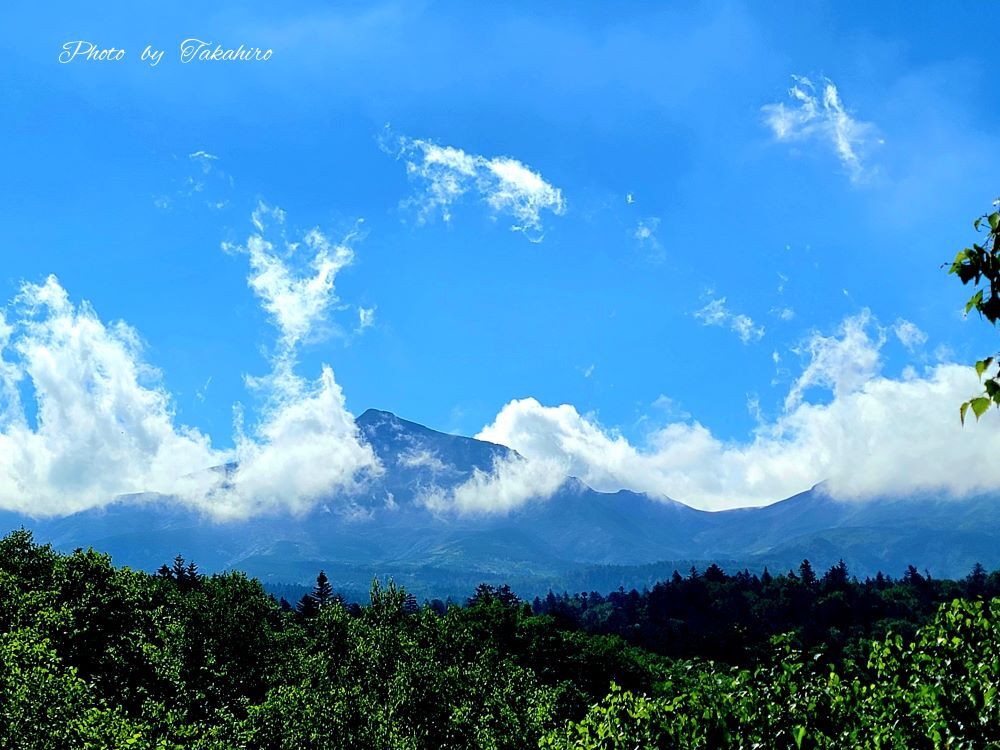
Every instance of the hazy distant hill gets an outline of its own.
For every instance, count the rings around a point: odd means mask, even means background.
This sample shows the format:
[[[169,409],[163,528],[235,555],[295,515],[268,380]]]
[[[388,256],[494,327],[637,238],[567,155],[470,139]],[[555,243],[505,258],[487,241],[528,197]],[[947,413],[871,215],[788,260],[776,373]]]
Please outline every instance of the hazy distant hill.
[[[550,500],[533,502],[506,516],[461,516],[433,514],[419,500],[428,487],[451,488],[513,453],[503,446],[431,430],[383,411],[369,410],[358,418],[359,427],[387,470],[361,494],[320,504],[304,517],[270,516],[229,523],[215,523],[161,496],[147,495],[124,497],[107,507],[52,520],[35,520],[9,513],[0,515],[2,527],[26,526],[61,549],[90,546],[111,553],[116,563],[153,570],[179,553],[197,562],[204,571],[239,568],[268,582],[308,583],[322,567],[340,590],[361,594],[374,576],[392,576],[421,596],[466,595],[479,581],[507,582],[526,595],[553,588],[594,589],[641,586],[679,569],[718,560],[726,567],[789,568],[808,556],[819,569],[844,557],[855,574],[872,574],[879,569],[898,576],[911,563],[940,576],[963,576],[976,560],[991,568],[1000,567],[1000,494],[955,501],[932,496],[879,499],[863,503],[836,503],[817,488],[764,508],[708,513],[668,500],[631,492],[600,493],[571,478]]]

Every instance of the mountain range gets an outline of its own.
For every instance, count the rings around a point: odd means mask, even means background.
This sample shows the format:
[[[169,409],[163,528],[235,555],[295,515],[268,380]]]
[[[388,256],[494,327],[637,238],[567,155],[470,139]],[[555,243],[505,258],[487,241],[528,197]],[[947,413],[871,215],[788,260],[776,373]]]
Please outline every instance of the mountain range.
[[[976,561],[1000,569],[1000,492],[956,499],[934,494],[880,497],[860,502],[834,501],[821,486],[764,507],[705,512],[668,499],[627,491],[601,493],[570,477],[550,499],[532,501],[506,514],[458,514],[435,511],[420,501],[428,487],[451,488],[517,454],[505,446],[435,431],[384,411],[368,410],[356,419],[360,431],[386,469],[360,492],[320,503],[304,515],[269,515],[222,523],[166,497],[150,494],[123,496],[106,506],[58,518],[40,519],[0,511],[0,532],[23,526],[32,530],[36,538],[65,550],[90,546],[110,554],[116,563],[152,571],[178,554],[196,562],[203,572],[240,568],[273,587],[309,585],[321,568],[347,598],[362,598],[373,578],[393,578],[420,597],[465,596],[480,582],[507,583],[524,596],[553,590],[597,590],[648,585],[674,572],[717,562],[727,569],[788,570],[807,558],[820,570],[843,559],[856,576],[872,575],[879,570],[897,577],[911,564],[938,577],[963,577]]]

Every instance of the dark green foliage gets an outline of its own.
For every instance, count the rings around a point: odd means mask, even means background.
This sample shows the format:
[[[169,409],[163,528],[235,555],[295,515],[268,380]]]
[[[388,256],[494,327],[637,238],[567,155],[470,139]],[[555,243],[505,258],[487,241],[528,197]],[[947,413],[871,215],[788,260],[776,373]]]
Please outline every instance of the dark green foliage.
[[[545,734],[566,721],[577,718],[604,695],[613,679],[636,691],[653,690],[666,662],[611,637],[594,637],[559,629],[551,618],[534,616],[507,587],[481,587],[468,606],[420,606],[410,594],[392,585],[373,585],[369,607],[345,606],[322,573],[298,614],[266,593],[258,582],[236,572],[206,576],[180,557],[154,575],[112,567],[109,557],[89,550],[61,556],[22,531],[0,540],[0,747],[36,748],[117,747],[162,748],[519,748],[535,745]]]
[[[0,540],[0,748],[175,748],[308,748],[745,747],[887,747],[980,746],[997,740],[998,603],[957,602],[921,631],[916,627],[946,596],[992,597],[1000,581],[978,566],[960,583],[935,581],[911,568],[901,580],[852,581],[841,564],[807,584],[808,575],[769,576],[766,583],[745,571],[729,576],[718,566],[656,586],[652,591],[545,597],[527,605],[506,586],[479,586],[464,607],[437,601],[421,607],[411,595],[392,584],[373,584],[368,607],[345,606],[322,574],[298,613],[239,572],[205,576],[181,557],[155,575],[113,567],[108,556],[89,550],[61,556],[20,530]],[[674,661],[649,649],[670,653],[677,642],[686,659]]]
[[[842,560],[818,577],[808,561],[803,561],[797,574],[790,572],[776,576],[765,570],[760,578],[745,570],[729,576],[717,565],[684,577],[678,574],[641,592],[620,590],[604,596],[597,592],[558,596],[551,594],[533,605],[534,613],[551,615],[561,627],[596,634],[617,635],[632,644],[671,658],[700,658],[747,666],[767,657],[772,637],[790,633],[801,648],[827,662],[836,663],[846,657],[862,653],[871,640],[884,637],[890,630],[908,636],[931,618],[941,604],[960,596],[971,598],[1000,597],[1000,574],[987,575],[981,564],[962,582],[930,579],[911,565],[897,581],[881,573],[864,581],[854,580]]]
[[[895,634],[871,645],[863,665],[848,661],[841,668],[819,667],[780,638],[774,660],[749,670],[711,668],[674,670],[657,695],[637,694],[614,686],[604,702],[591,708],[584,719],[551,733],[542,742],[542,747],[554,749],[613,748],[891,748],[901,750],[950,747],[981,748],[1000,746],[1000,599],[985,603],[958,600],[942,607],[933,620],[910,643]]]

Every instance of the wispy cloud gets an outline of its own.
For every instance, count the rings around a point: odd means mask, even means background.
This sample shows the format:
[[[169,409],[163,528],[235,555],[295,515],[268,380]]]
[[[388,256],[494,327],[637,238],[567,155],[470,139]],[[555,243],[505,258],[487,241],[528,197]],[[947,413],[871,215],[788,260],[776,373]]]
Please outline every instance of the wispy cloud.
[[[170,193],[155,196],[153,203],[158,209],[166,211],[174,208],[176,204],[188,204],[195,201],[213,210],[223,209],[229,205],[228,193],[234,185],[234,178],[219,166],[220,158],[216,155],[201,149],[188,154],[186,158],[173,157],[181,169],[181,176],[175,180],[175,185],[180,184]]]
[[[763,326],[756,325],[752,319],[747,315],[730,311],[726,306],[727,297],[721,297],[710,301],[702,308],[693,313],[694,317],[700,321],[706,326],[714,326],[727,328],[735,333],[744,344],[759,340],[764,336],[765,330]]]
[[[927,334],[912,322],[902,318],[898,318],[893,325],[893,332],[897,338],[908,351],[914,352],[925,344],[928,338]]]
[[[657,236],[660,224],[660,219],[654,216],[639,220],[633,233],[634,238],[642,249],[646,250],[653,259],[661,259],[663,254],[663,248]]]
[[[832,391],[835,396],[844,396],[857,390],[872,379],[881,367],[881,351],[886,339],[885,329],[875,319],[870,310],[864,309],[857,315],[845,319],[836,333],[826,336],[814,331],[794,352],[808,356],[808,363],[787,395],[785,402],[786,410],[798,406],[807,390],[814,387],[821,387]]]
[[[771,309],[771,314],[775,316],[780,320],[784,322],[791,321],[795,316],[795,311],[789,307],[777,307]]]
[[[374,325],[377,306],[374,306],[369,308],[363,307],[358,307],[358,324],[355,329],[355,332],[359,334],[363,332]]]
[[[416,209],[418,223],[423,223],[438,213],[445,222],[452,221],[452,207],[468,194],[475,194],[488,205],[496,215],[507,215],[514,219],[511,230],[521,232],[534,241],[543,239],[542,213],[547,211],[557,216],[565,212],[565,203],[561,190],[548,183],[540,174],[516,159],[504,156],[488,157],[468,153],[459,148],[439,145],[430,141],[393,135],[388,129],[381,139],[383,149],[405,162],[407,173],[419,190],[402,205]]]
[[[212,381],[212,376],[209,376],[201,388],[195,393],[196,399],[200,402],[204,402],[206,397],[207,392]]]
[[[327,321],[329,311],[339,301],[335,293],[334,284],[337,274],[354,261],[354,253],[347,243],[354,235],[349,235],[342,243],[331,242],[319,229],[312,229],[299,241],[289,241],[284,234],[285,214],[281,209],[270,207],[260,202],[252,215],[252,223],[257,231],[249,237],[245,245],[223,243],[223,250],[230,253],[240,253],[248,256],[251,270],[247,282],[279,330],[281,346],[289,350],[313,335],[323,333],[318,329]],[[273,225],[278,236],[275,242],[264,238],[269,225]]]
[[[816,84],[805,76],[792,76],[793,84],[789,91],[791,105],[781,102],[765,105],[762,109],[765,123],[778,141],[804,141],[812,139],[826,142],[834,148],[838,157],[854,181],[860,180],[868,171],[865,163],[866,151],[876,139],[874,124],[853,118],[843,105],[836,85],[828,79],[823,79],[818,92]]]

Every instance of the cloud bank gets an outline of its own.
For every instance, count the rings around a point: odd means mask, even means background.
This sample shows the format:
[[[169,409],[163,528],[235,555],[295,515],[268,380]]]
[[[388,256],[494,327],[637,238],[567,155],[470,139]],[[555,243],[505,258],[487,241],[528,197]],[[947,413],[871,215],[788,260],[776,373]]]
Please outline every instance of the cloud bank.
[[[549,183],[540,174],[516,159],[504,156],[492,157],[470,154],[459,148],[435,144],[430,141],[387,134],[382,139],[383,148],[405,162],[408,176],[417,185],[417,192],[402,205],[416,210],[418,223],[423,223],[438,213],[446,223],[452,220],[452,207],[468,194],[476,195],[489,206],[495,215],[507,215],[514,219],[511,230],[521,232],[535,242],[543,239],[542,212],[547,211],[555,215],[564,214],[565,206],[562,191]]]
[[[962,429],[956,406],[978,387],[970,367],[944,363],[928,368],[919,376],[909,367],[899,379],[881,375],[881,350],[886,341],[886,329],[866,310],[845,320],[835,335],[812,334],[799,351],[808,360],[786,398],[784,410],[771,420],[762,420],[749,440],[724,441],[696,421],[672,422],[654,429],[640,446],[570,405],[544,406],[532,397],[509,402],[476,437],[511,446],[529,462],[538,461],[577,477],[597,490],[612,491],[625,488],[673,498],[706,510],[764,504],[793,495],[825,480],[833,498],[859,501],[880,495],[932,491],[960,495],[1000,488],[1000,430],[990,421]],[[483,489],[483,500],[463,499],[467,506],[497,498],[499,511],[508,509],[510,496],[481,482],[468,485],[467,492]],[[810,402],[813,393],[825,397]]]
[[[43,284],[24,284],[15,303],[19,318],[3,326],[0,353],[4,397],[0,414],[0,505],[31,513],[68,512],[107,502],[117,494],[159,488],[186,493],[197,492],[197,480],[183,478],[195,468],[208,468],[221,459],[204,433],[175,424],[169,396],[160,383],[158,373],[143,360],[140,340],[136,332],[124,323],[104,324],[89,304],[74,305],[56,278],[51,275]],[[26,409],[21,394],[31,395],[34,411]]]
[[[244,243],[223,245],[224,251],[248,261],[247,283],[277,332],[266,374],[245,377],[249,393],[261,403],[253,424],[245,424],[241,407],[235,409],[233,448],[221,450],[208,434],[179,423],[158,371],[146,361],[139,333],[123,322],[105,323],[87,302],[74,303],[55,277],[23,286],[7,312],[0,312],[0,507],[41,515],[66,513],[107,503],[120,494],[153,491],[171,496],[220,519],[279,512],[300,513],[339,494],[351,494],[383,471],[370,446],[363,441],[329,365],[311,379],[299,374],[299,348],[325,334],[338,304],[336,276],[354,261],[350,236],[338,243],[314,228],[295,240],[287,238],[284,212],[261,204],[252,215],[253,230]],[[992,420],[961,428],[956,406],[980,388],[973,370],[965,365],[940,364],[918,371],[910,365],[897,377],[885,376],[882,351],[891,337],[918,355],[928,337],[903,318],[885,326],[864,309],[830,333],[813,332],[793,351],[803,362],[776,415],[767,417],[756,396],[747,398],[759,424],[747,440],[723,440],[688,415],[665,409],[643,423],[656,425],[639,444],[570,405],[546,406],[531,397],[509,402],[477,436],[518,451],[452,489],[430,488],[422,500],[434,512],[503,513],[552,496],[573,475],[600,491],[632,489],[710,509],[773,502],[824,481],[831,495],[847,501],[928,490],[959,495],[1000,488],[1000,431]],[[703,324],[728,326],[746,342],[759,335],[752,321],[728,311],[720,298],[698,312]],[[403,461],[429,461],[428,457],[404,456]],[[671,402],[661,395],[656,408]]]
[[[354,258],[349,246],[332,243],[316,229],[298,243],[265,240],[265,217],[282,227],[284,215],[263,205],[253,215],[255,231],[243,246],[226,246],[228,251],[247,255],[250,263],[249,284],[279,332],[269,375],[247,379],[248,386],[262,402],[259,419],[247,430],[238,409],[233,450],[216,449],[209,435],[177,423],[170,398],[156,370],[145,361],[139,334],[124,322],[104,323],[88,303],[74,304],[54,275],[41,284],[24,284],[14,304],[15,318],[0,315],[0,507],[41,515],[66,513],[108,503],[120,494],[150,491],[177,496],[181,501],[220,518],[283,510],[300,513],[331,493],[352,488],[380,468],[371,448],[362,442],[331,369],[325,365],[316,380],[308,381],[295,374],[297,346],[321,330],[335,301],[334,278]]]
[[[456,512],[463,515],[488,514],[503,514],[515,510],[531,501],[548,499],[565,484],[569,476],[566,471],[566,463],[559,456],[539,456],[529,460],[516,455],[511,455],[506,458],[497,458],[488,473],[476,468],[471,478],[450,490],[434,486],[423,493],[420,501],[431,510],[439,513]]]

